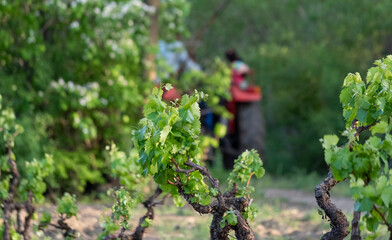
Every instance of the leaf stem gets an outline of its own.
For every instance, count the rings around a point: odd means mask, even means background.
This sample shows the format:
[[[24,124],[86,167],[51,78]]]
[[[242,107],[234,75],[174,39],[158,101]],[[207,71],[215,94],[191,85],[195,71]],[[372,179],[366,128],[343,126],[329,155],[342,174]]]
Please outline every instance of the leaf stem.
[[[246,188],[247,192],[247,198],[250,199],[249,192],[249,188],[248,190],[251,178],[254,174],[254,172],[252,172],[249,177],[248,181],[247,182]]]
[[[383,220],[385,225],[387,226],[389,231],[392,232],[392,227],[387,221],[385,218],[384,214],[382,214],[376,206],[377,205],[373,204],[373,209],[380,215]]]

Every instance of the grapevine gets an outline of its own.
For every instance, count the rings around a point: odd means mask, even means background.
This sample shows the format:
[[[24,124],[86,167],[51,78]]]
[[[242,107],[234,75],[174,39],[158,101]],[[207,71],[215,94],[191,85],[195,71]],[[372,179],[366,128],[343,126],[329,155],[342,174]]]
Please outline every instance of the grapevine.
[[[341,138],[335,135],[327,135],[321,140],[325,153],[325,161],[331,167],[326,180],[316,188],[316,197],[320,207],[324,209],[333,224],[332,231],[324,235],[322,239],[342,239],[349,234],[348,229],[349,225],[345,216],[337,207],[328,203],[329,199],[328,192],[333,186],[342,181],[346,180],[350,181],[350,193],[355,202],[355,217],[353,223],[353,236],[360,237],[358,223],[361,213],[364,213],[362,220],[373,237],[377,235],[382,225],[390,232],[390,239],[392,239],[392,216],[390,210],[392,206],[392,187],[390,162],[392,154],[392,91],[391,87],[392,79],[392,55],[375,62],[376,66],[369,69],[365,81],[358,73],[349,75],[345,78],[340,97],[343,109],[343,115],[346,122],[346,128],[343,132]]]
[[[144,109],[144,118],[140,120],[139,127],[134,133],[135,145],[139,152],[140,157],[138,161],[140,165],[143,176],[152,176],[163,192],[170,193],[174,198],[183,197],[199,214],[212,214],[213,218],[210,228],[211,239],[227,239],[231,230],[235,232],[237,239],[256,239],[246,219],[253,216],[254,207],[250,205],[252,200],[244,196],[249,193],[249,189],[239,191],[238,185],[247,181],[253,174],[260,178],[264,172],[260,158],[255,151],[243,153],[237,161],[233,172],[230,176],[228,181],[231,185],[231,189],[222,194],[218,180],[212,177],[209,171],[197,157],[200,150],[198,143],[200,131],[200,111],[198,102],[206,97],[202,92],[196,92],[192,96],[184,95],[181,100],[168,104],[162,101],[163,90],[155,88]],[[171,87],[167,84],[166,89]],[[240,168],[245,168],[244,172]]]

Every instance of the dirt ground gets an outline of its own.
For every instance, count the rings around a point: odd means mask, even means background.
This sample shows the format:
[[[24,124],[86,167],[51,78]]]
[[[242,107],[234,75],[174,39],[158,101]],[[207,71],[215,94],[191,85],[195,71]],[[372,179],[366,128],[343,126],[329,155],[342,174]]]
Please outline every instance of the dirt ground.
[[[263,199],[256,203],[259,207],[259,212],[255,221],[251,225],[256,235],[257,239],[278,240],[289,239],[297,240],[318,239],[323,232],[328,231],[329,227],[328,221],[323,219],[319,212],[313,194],[292,190],[269,189],[265,191]],[[201,216],[193,211],[189,206],[178,208],[169,203],[156,209],[156,216],[152,227],[147,230],[144,239],[149,240],[174,239],[209,239],[209,225],[211,220],[211,216]],[[80,204],[77,218],[73,218],[68,221],[70,226],[77,230],[80,234],[80,239],[90,240],[96,239],[101,231],[101,227],[99,223],[101,216],[110,214],[110,205],[94,204]],[[346,198],[333,198],[333,201],[346,212],[353,212],[353,200]],[[61,233],[54,229],[48,229],[49,236],[53,239],[62,239]],[[144,209],[140,208],[135,210],[133,227],[137,225],[138,218],[143,215]]]

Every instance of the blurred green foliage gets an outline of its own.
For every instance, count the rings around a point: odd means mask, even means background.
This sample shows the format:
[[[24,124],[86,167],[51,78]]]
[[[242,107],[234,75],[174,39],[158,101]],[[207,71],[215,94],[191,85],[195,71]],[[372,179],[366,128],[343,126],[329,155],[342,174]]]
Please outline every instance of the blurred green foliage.
[[[103,228],[103,230],[97,239],[105,239],[110,235],[115,233],[119,229],[121,229],[120,233],[126,230],[131,230],[132,227],[130,223],[132,212],[137,205],[141,202],[147,208],[147,197],[149,191],[153,188],[152,179],[143,177],[141,173],[142,171],[140,165],[137,163],[139,156],[137,149],[133,148],[127,153],[120,151],[114,143],[106,147],[107,153],[107,157],[111,164],[111,174],[114,179],[118,180],[118,185],[107,191],[107,194],[113,196],[115,200],[111,209],[112,211],[112,217],[106,216],[101,217],[100,223]],[[149,227],[152,223],[152,219],[149,219],[147,213],[146,216],[145,221],[140,225],[144,227]]]
[[[186,71],[182,73],[180,79],[171,78],[166,81],[174,84],[181,94],[192,94],[194,90],[202,91],[203,92],[208,93],[208,98],[205,100],[208,106],[214,113],[226,118],[231,118],[230,114],[227,110],[225,106],[221,104],[221,100],[231,100],[231,95],[229,91],[231,82],[231,73],[230,69],[226,63],[219,58],[215,58],[211,64],[205,71],[198,70],[194,70]]]
[[[100,0],[90,1],[78,0],[74,1],[54,0],[43,1],[5,0],[0,2],[0,92],[3,96],[3,102],[14,109],[17,123],[25,127],[24,137],[16,139],[16,144],[25,147],[16,149],[18,162],[25,162],[35,158],[42,158],[45,152],[53,155],[55,160],[55,173],[47,178],[51,192],[84,192],[88,186],[93,188],[111,178],[104,151],[105,146],[113,141],[122,149],[131,150],[131,132],[141,115],[141,110],[146,98],[155,84],[144,76],[149,69],[145,61],[148,54],[157,52],[158,47],[150,42],[150,16],[157,10],[142,0]],[[165,41],[174,41],[180,36],[189,36],[184,22],[190,10],[191,2],[186,0],[166,0],[161,2],[159,10],[159,39]],[[207,91],[216,107],[216,111],[224,112],[217,103],[220,97],[227,94],[229,80],[228,69],[218,59],[210,71],[200,71],[192,77],[193,83],[210,83]],[[170,82],[174,72],[169,68],[158,68],[165,59],[157,58],[158,78]],[[219,84],[222,78],[225,82],[224,86]]]
[[[58,208],[57,210],[60,215],[65,215],[66,218],[70,218],[77,215],[78,208],[76,204],[76,199],[74,195],[70,195],[69,193],[65,193],[62,197],[57,200]]]
[[[256,82],[262,86],[263,98],[261,104],[266,122],[266,167],[268,172],[279,173],[292,171],[296,168],[311,170],[325,170],[322,149],[317,141],[325,133],[342,131],[344,126],[341,120],[340,105],[337,96],[347,72],[359,71],[364,74],[372,60],[392,51],[391,45],[392,33],[392,21],[388,20],[392,2],[387,0],[373,1],[359,1],[355,0],[339,1],[330,0],[322,1],[290,1],[286,0],[272,1],[264,1],[250,0],[246,1],[232,0],[224,11],[206,31],[202,39],[197,43],[196,59],[205,66],[209,66],[214,56],[223,56],[227,49],[234,48],[248,65],[256,71]],[[191,32],[194,32],[203,25],[222,1],[216,3],[206,0],[194,0],[187,23]]]
[[[36,214],[33,204],[42,203],[44,199],[44,195],[47,186],[44,180],[54,172],[54,161],[52,156],[48,154],[41,160],[34,159],[31,161],[21,161],[17,162],[16,156],[13,151],[15,144],[16,137],[24,131],[21,125],[16,124],[16,117],[12,108],[7,107],[3,107],[2,98],[0,94],[0,143],[1,147],[0,156],[0,200],[1,204],[0,215],[2,219],[2,223],[0,227],[0,237],[7,239],[22,239],[22,236],[27,236],[31,233],[26,233],[29,229],[29,222],[31,218],[35,218]],[[20,219],[20,211],[24,211],[28,214],[23,223]],[[24,226],[24,230],[20,231],[22,223]],[[13,214],[13,210],[18,213]],[[20,172],[21,167],[24,171]]]
[[[112,208],[114,221],[115,220],[119,221],[120,226],[124,229],[126,229],[130,228],[128,220],[129,221],[131,217],[131,214],[132,210],[135,206],[135,203],[130,196],[128,191],[122,188],[119,188],[121,189],[115,191],[116,199],[117,200],[113,206]]]
[[[144,58],[146,54],[157,51],[157,47],[149,44],[149,15],[155,10],[140,0],[125,0],[67,1],[57,0],[39,1],[5,0],[0,2],[0,92],[3,96],[3,102],[14,109],[17,123],[24,127],[24,138],[16,138],[16,144],[23,147],[14,148],[18,163],[43,158],[45,152],[52,154],[55,160],[55,172],[48,180],[51,190],[58,191],[83,192],[87,186],[94,186],[107,180],[110,173],[103,151],[104,147],[113,140],[120,149],[130,149],[132,128],[141,116],[141,107],[154,84],[144,78],[145,70]],[[322,150],[317,141],[324,134],[344,129],[339,112],[340,108],[337,96],[346,72],[358,71],[363,74],[371,59],[378,58],[392,49],[391,21],[387,21],[392,3],[386,0],[375,1],[294,1],[282,0],[278,1],[232,0],[226,9],[207,30],[197,45],[196,58],[207,70],[203,72],[186,72],[175,86],[188,93],[196,87],[209,95],[208,102],[219,114],[228,114],[218,103],[220,98],[228,99],[229,72],[222,62],[215,58],[229,48],[236,48],[246,63],[256,70],[256,80],[263,88],[262,106],[267,126],[265,166],[269,172],[280,173],[291,171],[295,168],[311,170],[325,169]],[[162,0],[159,17],[159,40],[171,41],[191,37],[208,19],[218,4],[205,0]],[[158,76],[164,81],[176,83],[172,71],[167,68],[159,68]],[[19,164],[23,172],[25,164]]]
[[[58,0],[42,1],[6,0],[0,2],[0,92],[3,96],[3,102],[14,109],[17,123],[23,125],[25,130],[24,138],[17,138],[16,144],[23,147],[17,148],[15,153],[19,162],[27,162],[34,158],[41,158],[45,151],[55,156],[55,174],[49,177],[48,181],[53,191],[83,192],[86,186],[102,183],[110,174],[103,153],[104,148],[110,141],[114,141],[122,148],[127,149],[130,145],[131,127],[137,123],[145,97],[151,90],[154,83],[145,79],[144,55],[157,50],[149,44],[149,30],[150,14],[156,10],[141,0],[128,0],[66,1]],[[187,34],[183,22],[190,5],[186,0],[169,0],[162,3],[159,23],[165,26],[160,29],[160,40],[171,40],[180,34]]]
[[[0,200],[2,201],[11,197],[9,189],[15,176],[10,161],[18,162],[14,153],[14,145],[18,135],[23,133],[23,127],[17,124],[16,121],[14,111],[10,108],[6,108],[2,106],[2,97],[0,94],[0,142],[3,149],[0,156],[0,176],[2,177],[0,180]],[[35,203],[42,203],[44,199],[43,195],[46,190],[46,186],[44,179],[53,173],[54,167],[53,165],[54,161],[52,156],[46,153],[42,160],[35,159],[25,162],[20,162],[17,167],[18,168],[23,167],[24,171],[20,171],[16,170],[20,176],[15,185],[15,192],[11,198],[15,198],[19,201],[27,201],[29,197],[29,192],[31,192],[33,196],[31,200]]]

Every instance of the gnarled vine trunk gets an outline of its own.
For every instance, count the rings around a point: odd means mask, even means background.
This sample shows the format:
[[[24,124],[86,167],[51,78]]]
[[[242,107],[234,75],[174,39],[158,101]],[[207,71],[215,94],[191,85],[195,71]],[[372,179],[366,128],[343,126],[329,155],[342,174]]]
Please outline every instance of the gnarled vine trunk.
[[[20,176],[16,162],[13,160],[12,155],[11,147],[10,143],[7,143],[8,153],[8,163],[10,166],[11,173],[12,175],[12,179],[9,186],[8,193],[8,199],[4,199],[1,203],[1,207],[3,212],[3,219],[4,223],[3,232],[3,240],[10,240],[11,238],[11,231],[10,226],[11,216],[12,212],[16,209],[15,197],[16,191],[20,178]],[[21,224],[19,220],[17,229],[18,228],[21,232]]]
[[[354,211],[353,219],[352,221],[352,225],[351,240],[361,240],[361,238],[359,224],[361,216],[361,212],[359,211]]]
[[[325,212],[326,216],[330,219],[331,223],[331,231],[323,235],[321,239],[324,240],[343,240],[349,233],[349,223],[345,215],[342,210],[336,207],[331,201],[329,192],[338,182],[333,176],[331,171],[329,171],[327,176],[315,189],[315,194],[316,200],[320,208]]]
[[[112,234],[103,239],[110,240],[115,240],[119,239],[124,240],[142,240],[146,229],[149,227],[147,226],[142,226],[146,219],[154,220],[154,207],[158,205],[162,205],[164,202],[167,196],[163,197],[164,198],[160,201],[156,201],[161,194],[162,194],[162,190],[158,187],[157,187],[153,195],[150,196],[147,200],[143,202],[143,205],[147,210],[146,214],[142,216],[139,220],[139,223],[135,230],[132,234],[125,232],[125,229],[120,230],[122,231],[118,235]]]
[[[218,193],[215,201],[210,204],[205,206],[191,201],[192,195],[185,193],[179,177],[176,178],[174,184],[177,188],[180,195],[200,214],[213,214],[213,219],[210,226],[210,236],[211,240],[229,240],[229,231],[233,230],[238,240],[255,240],[254,234],[248,223],[242,214],[244,212],[245,208],[249,206],[249,202],[247,198],[243,197],[236,197],[238,190],[236,183],[233,185],[233,189],[223,194],[220,191],[219,181],[211,176],[208,169],[192,162],[189,160],[184,164],[188,166],[192,169],[180,169],[175,163],[177,172],[187,174],[194,171],[198,171],[208,179],[212,187],[218,190]],[[231,209],[233,210],[237,218],[237,224],[233,226],[229,224],[222,228],[221,229],[220,223],[222,220],[226,211]]]

